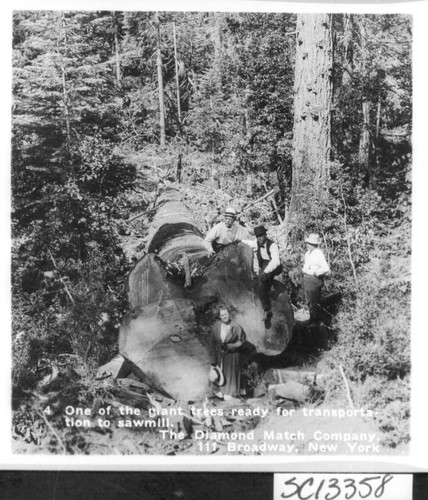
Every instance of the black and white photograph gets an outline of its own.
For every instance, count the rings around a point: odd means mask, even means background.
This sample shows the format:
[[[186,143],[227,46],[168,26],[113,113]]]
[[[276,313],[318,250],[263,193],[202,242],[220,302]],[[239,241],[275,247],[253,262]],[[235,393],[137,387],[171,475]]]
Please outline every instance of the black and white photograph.
[[[122,456],[182,458],[195,462],[280,457],[288,462],[305,458],[407,461],[414,443],[411,402],[414,334],[427,335],[412,317],[412,255],[414,119],[414,16],[402,9],[374,12],[370,9],[294,10],[124,10],[119,3],[113,10],[13,10],[12,17],[10,172],[11,194],[11,402],[10,443],[13,457],[107,456],[119,463]]]

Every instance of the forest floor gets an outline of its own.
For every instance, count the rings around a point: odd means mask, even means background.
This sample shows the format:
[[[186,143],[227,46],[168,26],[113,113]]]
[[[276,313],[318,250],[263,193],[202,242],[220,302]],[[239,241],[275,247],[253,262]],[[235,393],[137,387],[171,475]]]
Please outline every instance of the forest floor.
[[[190,408],[200,412],[197,419],[189,425],[189,420],[182,416],[169,417],[170,428],[166,427],[140,429],[119,427],[118,419],[131,420],[134,416],[118,416],[110,418],[111,426],[107,429],[96,426],[91,418],[92,428],[64,427],[64,414],[50,420],[50,427],[44,426],[42,421],[46,401],[34,398],[28,405],[42,417],[34,421],[24,440],[15,434],[12,451],[19,454],[47,454],[126,455],[154,455],[161,456],[184,455],[229,455],[262,456],[279,455],[288,457],[301,456],[326,456],[345,455],[377,457],[384,455],[405,455],[408,451],[407,445],[402,445],[392,449],[385,444],[374,415],[363,408],[351,408],[346,398],[336,401],[323,401],[322,392],[317,392],[316,399],[308,399],[300,403],[274,395],[267,387],[272,374],[269,370],[260,384],[264,389],[258,398],[235,398],[228,402],[213,397],[200,402],[189,403],[161,404],[164,409],[181,407],[188,416],[191,412]],[[303,369],[307,372],[316,372],[318,377],[327,372],[321,357],[311,364],[300,367],[289,367],[290,371]],[[149,411],[143,410],[138,418],[150,420]],[[172,438],[168,430],[178,433]],[[166,428],[169,434],[160,434]],[[50,397],[48,392],[43,398]]]

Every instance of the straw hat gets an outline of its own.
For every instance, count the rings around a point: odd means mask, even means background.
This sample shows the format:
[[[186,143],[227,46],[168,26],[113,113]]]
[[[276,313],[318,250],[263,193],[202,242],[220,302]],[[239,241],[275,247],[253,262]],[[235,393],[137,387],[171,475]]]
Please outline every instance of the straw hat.
[[[320,239],[318,234],[313,233],[311,234],[310,234],[308,238],[306,238],[305,242],[310,244],[313,245],[319,245],[320,243]]]
[[[237,214],[237,212],[235,208],[231,207],[227,207],[224,214],[227,218],[227,216],[231,217],[236,218]]]
[[[209,381],[220,387],[224,385],[225,381],[224,375],[222,371],[218,365],[211,365],[209,373]]]

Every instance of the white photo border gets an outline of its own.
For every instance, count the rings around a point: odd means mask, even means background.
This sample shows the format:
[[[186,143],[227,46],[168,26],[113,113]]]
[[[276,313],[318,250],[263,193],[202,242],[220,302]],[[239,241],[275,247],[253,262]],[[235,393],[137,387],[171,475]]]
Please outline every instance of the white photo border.
[[[71,2],[67,0],[60,3],[52,1],[25,1],[5,2],[0,8],[2,69],[1,130],[1,148],[3,172],[0,220],[2,232],[1,290],[2,310],[6,316],[4,330],[0,338],[1,372],[2,383],[0,393],[2,408],[0,415],[0,469],[89,470],[203,471],[264,472],[306,471],[317,472],[329,471],[344,472],[356,471],[418,472],[428,470],[428,432],[426,428],[428,414],[425,354],[428,350],[425,294],[424,284],[428,277],[426,259],[428,166],[424,149],[428,136],[427,60],[428,34],[428,1],[380,3],[310,3],[299,1],[293,3],[260,1],[221,1],[211,2],[181,1],[179,5],[172,1],[113,1],[79,0]],[[411,441],[409,454],[404,456],[303,456],[297,457],[275,456],[252,457],[236,456],[104,456],[14,455],[11,450],[11,389],[10,385],[11,363],[10,328],[10,190],[11,58],[12,12],[18,10],[172,10],[189,11],[324,12],[339,13],[343,12],[384,14],[391,13],[413,15],[413,83],[413,162],[412,313],[411,341],[412,345],[412,378]]]

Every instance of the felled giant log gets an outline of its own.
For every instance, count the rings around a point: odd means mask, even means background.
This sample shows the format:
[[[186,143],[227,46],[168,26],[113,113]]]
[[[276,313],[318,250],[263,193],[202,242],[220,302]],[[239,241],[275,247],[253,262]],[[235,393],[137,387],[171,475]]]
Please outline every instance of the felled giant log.
[[[285,288],[279,281],[275,282],[272,294],[273,318],[269,329],[262,320],[263,313],[257,290],[257,281],[253,271],[253,253],[251,248],[243,243],[231,245],[213,257],[209,256],[203,240],[203,236],[192,220],[191,213],[181,200],[177,191],[169,188],[158,200],[158,208],[148,235],[148,253],[137,264],[129,276],[129,302],[132,309],[124,319],[120,333],[119,343],[120,353],[151,381],[178,400],[199,400],[209,393],[208,373],[210,363],[209,352],[210,336],[209,327],[216,319],[218,305],[227,305],[231,308],[233,317],[244,329],[249,340],[256,346],[258,351],[270,354],[277,354],[283,351],[290,339],[293,325],[293,314]],[[187,268],[187,280],[191,272],[192,286],[185,286],[185,277],[173,271]]]

